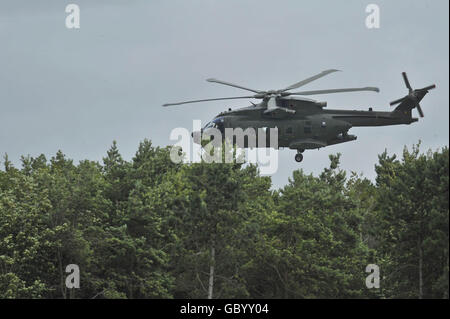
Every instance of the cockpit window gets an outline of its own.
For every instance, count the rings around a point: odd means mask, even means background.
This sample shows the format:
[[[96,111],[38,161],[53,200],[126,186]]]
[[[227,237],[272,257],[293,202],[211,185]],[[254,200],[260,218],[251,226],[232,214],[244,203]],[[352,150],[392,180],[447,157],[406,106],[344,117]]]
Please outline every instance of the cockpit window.
[[[224,119],[221,117],[217,118],[215,118],[215,119],[207,123],[204,127],[204,129],[211,128],[215,128],[220,129],[223,125]]]
[[[218,117],[209,122],[204,126],[203,130],[205,130],[209,128],[215,128],[219,130],[223,133],[224,129],[224,118],[222,117]]]

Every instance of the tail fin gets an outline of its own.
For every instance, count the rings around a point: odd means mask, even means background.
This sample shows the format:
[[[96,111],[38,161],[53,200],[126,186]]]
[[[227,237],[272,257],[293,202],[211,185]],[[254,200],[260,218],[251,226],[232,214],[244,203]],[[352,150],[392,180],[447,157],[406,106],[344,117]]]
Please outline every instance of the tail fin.
[[[401,104],[395,108],[395,109],[392,113],[398,117],[403,117],[412,118],[412,109],[414,108],[407,105],[402,103],[403,104]]]

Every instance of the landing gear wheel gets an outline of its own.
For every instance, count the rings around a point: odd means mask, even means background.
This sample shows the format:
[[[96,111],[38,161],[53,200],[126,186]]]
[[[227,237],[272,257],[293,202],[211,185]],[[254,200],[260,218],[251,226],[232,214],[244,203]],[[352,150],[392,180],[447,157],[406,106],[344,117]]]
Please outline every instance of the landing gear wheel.
[[[302,162],[303,158],[303,155],[301,153],[297,153],[295,156],[295,161],[298,162]]]

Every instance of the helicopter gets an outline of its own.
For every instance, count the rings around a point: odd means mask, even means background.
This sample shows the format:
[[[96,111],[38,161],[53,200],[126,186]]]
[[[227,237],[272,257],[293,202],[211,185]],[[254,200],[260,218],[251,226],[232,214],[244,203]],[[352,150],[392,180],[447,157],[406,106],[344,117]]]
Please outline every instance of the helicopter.
[[[279,90],[257,90],[213,78],[206,80],[210,82],[233,87],[252,92],[253,95],[203,99],[164,104],[163,107],[193,103],[223,100],[246,99],[261,99],[260,103],[245,107],[222,112],[204,126],[201,131],[191,133],[195,143],[202,143],[194,136],[200,136],[196,133],[208,135],[208,130],[213,128],[219,130],[223,136],[226,128],[256,129],[263,128],[266,133],[267,128],[276,128],[278,132],[278,147],[286,147],[297,151],[294,159],[298,162],[302,162],[304,150],[318,149],[328,146],[357,140],[357,136],[347,133],[353,127],[362,127],[396,125],[417,122],[418,118],[412,117],[412,109],[416,108],[421,118],[425,116],[419,103],[430,90],[436,88],[435,84],[419,89],[412,89],[406,73],[402,72],[403,79],[408,91],[407,95],[391,102],[390,106],[397,105],[393,111],[389,112],[374,111],[371,107],[367,111],[359,110],[347,110],[325,109],[327,103],[306,98],[302,96],[348,92],[367,91],[380,92],[378,87],[368,87],[333,89],[290,92],[338,70],[329,69]],[[237,146],[243,148],[250,147],[248,140],[244,140]],[[265,147],[266,144],[262,145],[257,144],[256,147]],[[233,140],[233,144],[237,144],[237,140]],[[268,141],[271,136],[267,136]]]

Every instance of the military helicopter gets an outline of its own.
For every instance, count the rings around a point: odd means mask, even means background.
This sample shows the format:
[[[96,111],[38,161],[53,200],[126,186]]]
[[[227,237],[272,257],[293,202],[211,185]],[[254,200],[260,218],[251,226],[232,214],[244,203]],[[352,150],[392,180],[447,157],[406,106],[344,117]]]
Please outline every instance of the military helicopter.
[[[206,81],[246,90],[254,93],[253,95],[205,99],[163,104],[168,106],[211,101],[241,99],[262,99],[260,103],[234,110],[230,108],[226,111],[219,114],[201,130],[200,134],[207,133],[210,128],[218,129],[224,137],[225,128],[255,128],[278,128],[278,147],[286,147],[296,150],[295,160],[300,163],[303,159],[303,152],[308,149],[319,149],[327,146],[356,140],[357,136],[348,134],[349,129],[353,127],[382,126],[404,124],[410,124],[419,120],[412,117],[412,109],[416,107],[421,118],[425,116],[419,103],[430,90],[435,88],[435,84],[419,89],[412,89],[405,71],[401,74],[408,90],[407,95],[390,103],[390,105],[399,105],[391,112],[382,112],[374,111],[370,107],[368,111],[356,110],[342,110],[324,109],[328,103],[295,96],[303,96],[346,92],[367,91],[379,92],[378,87],[365,87],[289,92],[339,70],[329,69],[293,84],[283,89],[266,91],[253,89],[232,83],[211,78]],[[248,140],[244,140],[243,144],[237,147],[249,148]],[[201,141],[194,139],[200,145]],[[193,137],[197,136],[194,131]],[[266,136],[269,141],[270,136]]]

